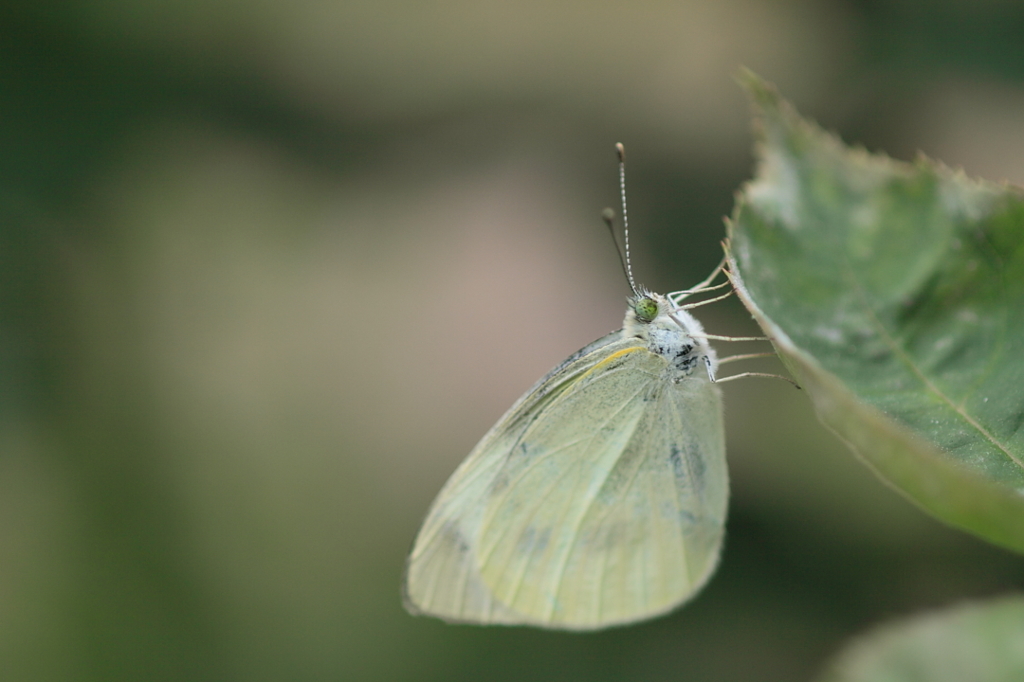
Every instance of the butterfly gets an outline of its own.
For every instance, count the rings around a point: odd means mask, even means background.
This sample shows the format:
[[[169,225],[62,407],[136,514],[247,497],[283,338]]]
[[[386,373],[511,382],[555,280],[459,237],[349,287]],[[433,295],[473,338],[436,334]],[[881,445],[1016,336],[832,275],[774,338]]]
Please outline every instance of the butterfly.
[[[706,334],[689,309],[729,295],[684,305],[686,297],[728,286],[710,284],[723,270],[725,259],[707,279],[692,289],[661,296],[635,286],[629,264],[627,230],[624,266],[632,291],[622,328],[593,342],[565,360],[519,399],[483,438],[445,484],[426,515],[407,561],[403,590],[406,610],[454,622],[519,625],[575,630],[591,630],[643,620],[670,611],[693,596],[706,583],[716,567],[723,540],[728,494],[722,399],[716,376],[719,361],[708,339],[734,339]],[[620,145],[620,179],[624,177]]]

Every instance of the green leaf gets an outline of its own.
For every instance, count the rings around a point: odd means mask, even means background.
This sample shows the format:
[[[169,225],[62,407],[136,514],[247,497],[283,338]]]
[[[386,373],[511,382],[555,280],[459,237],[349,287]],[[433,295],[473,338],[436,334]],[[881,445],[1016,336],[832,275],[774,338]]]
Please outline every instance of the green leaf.
[[[970,604],[880,627],[854,642],[834,662],[819,682],[1018,682],[1024,679],[1024,598],[1015,596],[978,604]]]
[[[799,117],[772,87],[748,72],[740,76],[754,103],[758,121],[758,176],[742,193],[729,226],[731,267],[740,298],[774,342],[778,353],[809,394],[818,415],[879,476],[937,518],[1004,546],[1024,553],[1024,195],[1020,190],[973,180],[924,158],[911,165],[849,147]]]

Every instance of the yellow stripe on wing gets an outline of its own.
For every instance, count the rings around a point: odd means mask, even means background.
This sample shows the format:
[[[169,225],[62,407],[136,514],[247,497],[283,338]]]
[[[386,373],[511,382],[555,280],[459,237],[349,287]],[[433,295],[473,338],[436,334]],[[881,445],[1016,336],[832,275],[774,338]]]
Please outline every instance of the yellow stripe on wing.
[[[583,379],[590,374],[598,370],[619,358],[620,358],[630,353],[641,351],[649,352],[645,346],[638,345],[631,347],[622,349],[613,353],[590,369],[579,377],[578,381]]]

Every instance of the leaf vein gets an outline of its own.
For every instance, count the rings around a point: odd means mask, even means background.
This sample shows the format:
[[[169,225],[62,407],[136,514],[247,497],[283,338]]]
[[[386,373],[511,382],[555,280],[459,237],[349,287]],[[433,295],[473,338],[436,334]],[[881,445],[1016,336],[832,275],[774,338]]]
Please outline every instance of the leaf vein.
[[[1001,452],[1019,467],[1024,470],[1024,460],[1012,453],[1009,448],[966,412],[961,405],[956,403],[931,381],[925,373],[918,367],[916,363],[896,341],[888,331],[869,304],[865,290],[850,269],[849,275],[857,291],[867,315],[886,344],[890,349],[910,370],[922,383],[927,389],[937,397]]]

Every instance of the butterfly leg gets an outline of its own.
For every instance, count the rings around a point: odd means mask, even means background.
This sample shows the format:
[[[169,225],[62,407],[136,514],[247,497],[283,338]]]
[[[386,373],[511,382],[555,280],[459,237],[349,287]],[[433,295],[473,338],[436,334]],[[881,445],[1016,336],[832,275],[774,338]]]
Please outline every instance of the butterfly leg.
[[[767,373],[753,372],[746,372],[719,379],[714,376],[710,359],[707,355],[704,357],[709,379],[713,383],[722,383],[742,378],[753,377],[773,378],[780,379],[789,383],[798,389],[802,388],[794,381],[786,377],[779,375]],[[719,361],[720,364],[728,362],[761,357],[770,357],[776,355],[773,353],[754,353],[727,357]]]
[[[676,305],[688,296],[694,294],[721,288],[730,285],[729,281],[713,287],[709,286],[712,281],[722,272],[726,264],[726,258],[724,257],[707,278],[692,288],[670,293],[667,295]]]

